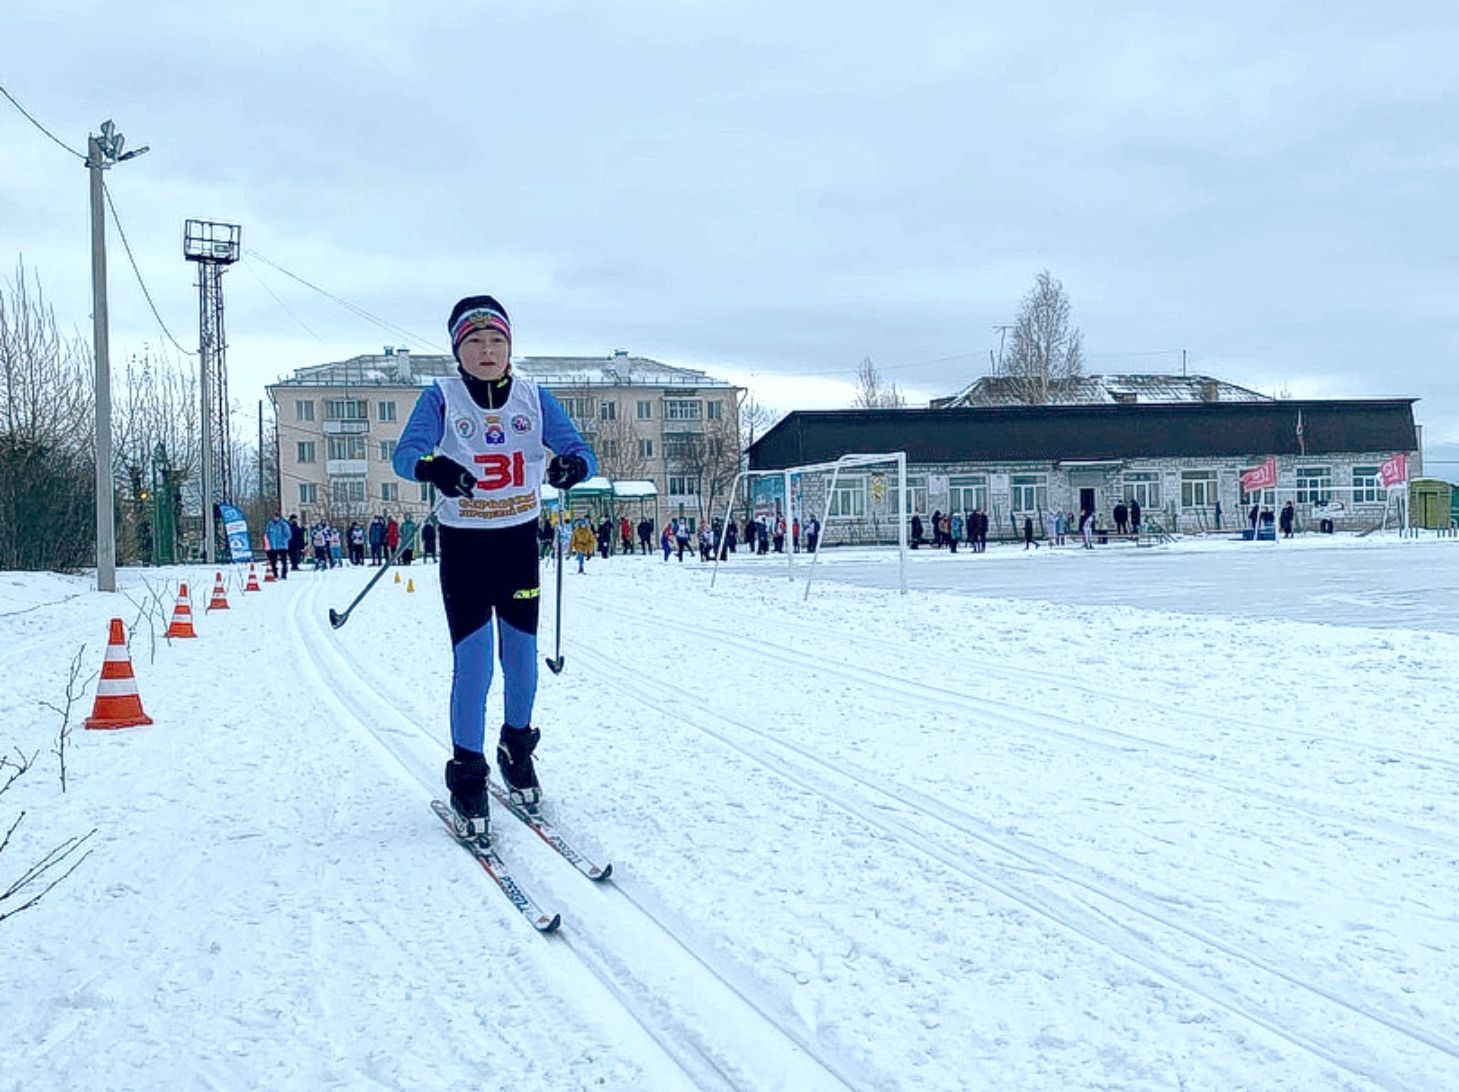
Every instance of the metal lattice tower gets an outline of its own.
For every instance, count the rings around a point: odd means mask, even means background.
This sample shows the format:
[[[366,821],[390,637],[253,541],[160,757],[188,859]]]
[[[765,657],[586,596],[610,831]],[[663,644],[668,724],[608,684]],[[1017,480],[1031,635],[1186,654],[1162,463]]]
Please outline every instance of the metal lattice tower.
[[[241,226],[197,220],[184,221],[184,258],[198,264],[200,370],[202,433],[202,484],[207,562],[215,562],[214,504],[232,499],[229,414],[222,273],[241,256]]]

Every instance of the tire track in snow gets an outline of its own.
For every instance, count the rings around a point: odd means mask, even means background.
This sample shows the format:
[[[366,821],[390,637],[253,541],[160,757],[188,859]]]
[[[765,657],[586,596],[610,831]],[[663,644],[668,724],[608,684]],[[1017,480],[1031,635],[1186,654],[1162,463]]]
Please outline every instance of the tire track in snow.
[[[795,1031],[780,1014],[769,1011],[742,979],[676,932],[637,897],[620,864],[609,888],[584,890],[576,872],[569,881],[578,893],[574,901],[561,900],[564,907],[596,900],[599,914],[585,913],[565,919],[563,932],[543,941],[571,948],[583,969],[691,1083],[695,1090],[713,1087],[752,1090],[779,1088],[801,1090],[870,1087]],[[447,748],[428,730],[408,721],[386,694],[358,667],[352,654],[337,642],[326,622],[319,587],[314,586],[295,603],[289,619],[297,642],[306,653],[321,689],[327,691],[374,745],[427,793],[438,792],[436,771]],[[616,893],[665,940],[650,956],[641,925],[636,931],[619,924],[627,939],[618,943],[593,928]],[[706,1024],[735,1036],[740,1062],[708,1032],[688,1025],[674,1006],[707,1005],[705,975],[720,995],[711,1003],[720,1008]],[[744,1022],[726,1018],[725,1005],[749,1012],[763,1029],[752,1044],[744,1044]],[[671,990],[654,990],[635,969],[647,964],[676,985]],[[369,691],[368,702],[338,682],[345,677]],[[528,874],[526,858],[514,853],[511,860],[525,879]],[[778,1052],[765,1055],[767,1037],[782,1044]],[[405,727],[385,727],[392,721]]]
[[[1361,1040],[1346,1039],[1342,1016],[1378,1025],[1459,1063],[1459,1044],[1428,1029],[1341,996],[1259,956],[1252,955],[1195,926],[1187,925],[1148,904],[1149,896],[1113,891],[1101,879],[1073,874],[1082,867],[1052,852],[1030,850],[963,826],[964,815],[913,792],[911,801],[811,752],[712,709],[703,709],[692,690],[635,672],[591,649],[575,646],[573,654],[603,685],[639,701],[667,720],[685,724],[727,746],[778,777],[820,797],[860,821],[934,859],[978,885],[990,888],[1017,904],[1175,984],[1336,1067],[1381,1086],[1420,1089],[1433,1086],[1432,1073],[1399,1084],[1368,1055]],[[1267,1007],[1227,986],[1196,980],[1208,968],[1163,950],[1127,919],[1130,914],[1204,948],[1204,957],[1215,951],[1263,976],[1280,990],[1294,991],[1326,1008],[1325,1019],[1314,1019],[1320,1034],[1289,1027]],[[946,846],[946,839],[932,837],[889,816],[908,809],[1017,863],[990,875],[988,867]],[[1075,889],[1074,906],[1055,893],[1031,893],[1012,873],[1048,879]],[[711,717],[736,733],[754,737],[748,745],[704,721]],[[768,762],[767,751],[783,761]]]

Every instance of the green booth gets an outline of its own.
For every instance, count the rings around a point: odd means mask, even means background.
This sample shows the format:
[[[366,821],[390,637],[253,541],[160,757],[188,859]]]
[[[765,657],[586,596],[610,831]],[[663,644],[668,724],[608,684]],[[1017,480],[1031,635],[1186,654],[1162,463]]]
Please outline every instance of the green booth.
[[[1448,530],[1454,517],[1453,507],[1456,497],[1455,491],[1451,483],[1437,479],[1419,478],[1409,482],[1409,510],[1411,527],[1441,530]]]

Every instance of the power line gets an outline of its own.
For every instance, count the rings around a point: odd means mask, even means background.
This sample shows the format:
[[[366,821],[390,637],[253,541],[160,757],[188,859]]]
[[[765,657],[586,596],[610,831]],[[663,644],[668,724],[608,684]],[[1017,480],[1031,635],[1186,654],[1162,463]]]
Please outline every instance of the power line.
[[[349,301],[337,296],[280,266],[251,247],[247,253],[294,280],[344,307],[351,312],[385,330],[395,333],[444,353],[448,351],[442,346],[377,316]]]
[[[159,326],[168,339],[178,350],[187,356],[196,356],[197,354],[183,347],[170,332],[157,309],[138,267],[109,189],[103,181],[103,190],[115,224],[131,266],[141,288],[143,294]]]
[[[879,373],[888,371],[927,366],[980,356],[987,350],[978,350],[948,355],[932,359],[885,365],[874,365]],[[805,377],[846,374],[850,369],[842,367],[813,370],[796,370],[773,373],[779,375]]]
[[[251,263],[243,263],[245,267],[264,289],[294,321],[319,342],[325,343],[325,339],[320,336],[291,310],[254,269]]]
[[[85,161],[86,156],[68,145],[43,125],[18,102],[3,85],[0,85],[0,93],[33,125],[51,140],[63,149],[74,156]]]

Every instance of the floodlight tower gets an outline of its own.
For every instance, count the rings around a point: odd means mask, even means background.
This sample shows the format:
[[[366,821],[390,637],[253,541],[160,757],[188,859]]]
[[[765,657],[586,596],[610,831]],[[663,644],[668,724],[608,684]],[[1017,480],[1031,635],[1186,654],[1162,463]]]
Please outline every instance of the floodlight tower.
[[[198,264],[200,371],[202,422],[201,465],[204,518],[205,557],[208,564],[215,563],[215,532],[214,507],[218,502],[231,500],[229,428],[224,311],[221,277],[226,268],[239,259],[241,250],[241,226],[200,220],[184,221],[184,258]]]

